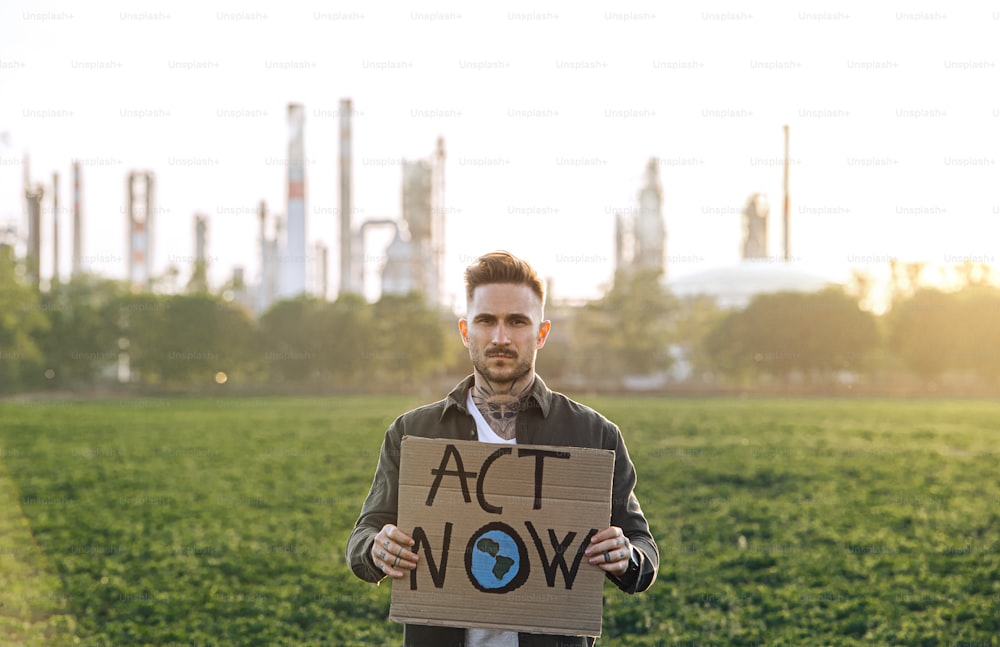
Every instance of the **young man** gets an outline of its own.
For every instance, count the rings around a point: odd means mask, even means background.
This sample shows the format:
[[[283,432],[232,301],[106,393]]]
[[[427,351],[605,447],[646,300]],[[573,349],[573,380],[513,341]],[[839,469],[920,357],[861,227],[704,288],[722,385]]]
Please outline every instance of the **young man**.
[[[364,581],[378,582],[385,577],[404,578],[421,557],[412,551],[414,540],[394,525],[397,519],[400,443],[403,435],[503,443],[590,447],[614,450],[615,458],[610,525],[596,534],[585,554],[591,566],[602,569],[619,588],[630,594],[647,590],[655,579],[659,560],[658,549],[634,494],[636,474],[619,428],[596,411],[549,389],[533,370],[537,351],[543,347],[552,325],[544,317],[544,286],[532,268],[525,262],[503,251],[480,256],[465,272],[468,313],[457,325],[473,364],[473,374],[461,382],[444,400],[415,409],[397,418],[386,433],[373,483],[348,543],[348,557],[353,572]],[[418,647],[505,647],[594,645],[594,638],[529,634],[517,632],[405,625],[403,645]]]

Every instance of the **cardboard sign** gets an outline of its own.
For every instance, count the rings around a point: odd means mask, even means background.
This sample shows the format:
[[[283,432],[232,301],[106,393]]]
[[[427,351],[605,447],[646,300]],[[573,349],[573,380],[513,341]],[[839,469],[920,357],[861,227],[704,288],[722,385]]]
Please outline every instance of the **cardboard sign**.
[[[550,634],[597,636],[601,631],[604,571],[590,564],[583,552],[596,532],[609,526],[614,452],[587,448],[490,444],[473,441],[443,440],[407,436],[402,439],[399,486],[398,527],[416,540],[414,550],[421,558],[409,577],[393,580],[390,619],[412,624],[492,628]]]

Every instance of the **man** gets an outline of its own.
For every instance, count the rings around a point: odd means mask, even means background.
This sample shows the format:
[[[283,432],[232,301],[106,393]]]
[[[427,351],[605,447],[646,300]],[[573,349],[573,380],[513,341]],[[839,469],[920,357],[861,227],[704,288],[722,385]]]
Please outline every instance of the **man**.
[[[637,477],[619,429],[597,412],[547,388],[533,370],[537,351],[543,347],[552,324],[544,318],[544,286],[532,268],[525,262],[504,251],[482,255],[465,272],[468,314],[457,323],[464,344],[469,350],[474,372],[441,401],[415,409],[397,418],[386,433],[372,486],[348,543],[348,558],[353,572],[364,581],[378,582],[385,577],[401,579],[417,566],[420,556],[412,551],[414,539],[394,525],[397,518],[400,442],[404,435],[503,443],[590,447],[614,450],[615,458],[610,526],[596,533],[585,555],[592,567],[602,569],[619,588],[630,594],[646,590],[654,582],[660,556],[633,490]],[[405,625],[403,645],[417,647],[526,647],[594,645],[594,638],[529,634],[508,631]]]

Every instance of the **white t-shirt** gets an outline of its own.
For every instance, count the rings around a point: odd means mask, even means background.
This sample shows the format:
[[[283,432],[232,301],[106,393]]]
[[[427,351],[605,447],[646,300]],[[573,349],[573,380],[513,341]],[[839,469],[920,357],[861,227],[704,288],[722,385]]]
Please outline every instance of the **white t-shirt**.
[[[518,647],[518,633],[514,631],[509,631],[493,629],[471,629],[467,629],[466,644],[470,647]],[[516,444],[516,438],[504,439],[499,436],[492,430],[474,402],[470,389],[466,404],[468,409],[476,422],[478,439],[481,442],[497,444]]]

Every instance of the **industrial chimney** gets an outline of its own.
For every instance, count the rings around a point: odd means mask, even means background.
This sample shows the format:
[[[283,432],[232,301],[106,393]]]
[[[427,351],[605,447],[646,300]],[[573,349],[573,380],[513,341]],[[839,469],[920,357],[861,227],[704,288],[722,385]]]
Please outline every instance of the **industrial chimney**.
[[[304,119],[304,107],[300,104],[290,103],[288,109],[289,135],[287,169],[287,223],[285,253],[281,260],[282,296],[292,297],[305,293],[306,284],[306,248],[304,186],[305,182],[304,171],[305,162],[303,137]]]
[[[128,275],[131,286],[141,289],[150,289],[152,280],[152,238],[153,216],[153,189],[154,185],[153,174],[147,171],[143,172],[131,171],[127,178],[127,209],[129,240]]]
[[[352,228],[351,163],[351,129],[352,103],[350,99],[342,99],[340,103],[339,118],[340,125],[339,136],[339,188],[340,204],[339,208],[340,228],[340,293],[359,292],[362,286],[355,284],[354,278],[352,248]]]
[[[28,227],[27,272],[31,285],[37,290],[40,284],[41,226],[41,203],[44,193],[43,186],[37,185],[25,189],[25,196],[27,203]]]
[[[71,271],[73,276],[79,275],[82,271],[82,224],[81,201],[81,178],[80,165],[79,161],[74,161],[73,166],[73,237],[72,260],[72,267]]]
[[[51,281],[53,285],[58,282],[59,278],[59,176],[57,172],[53,172],[53,271]]]

